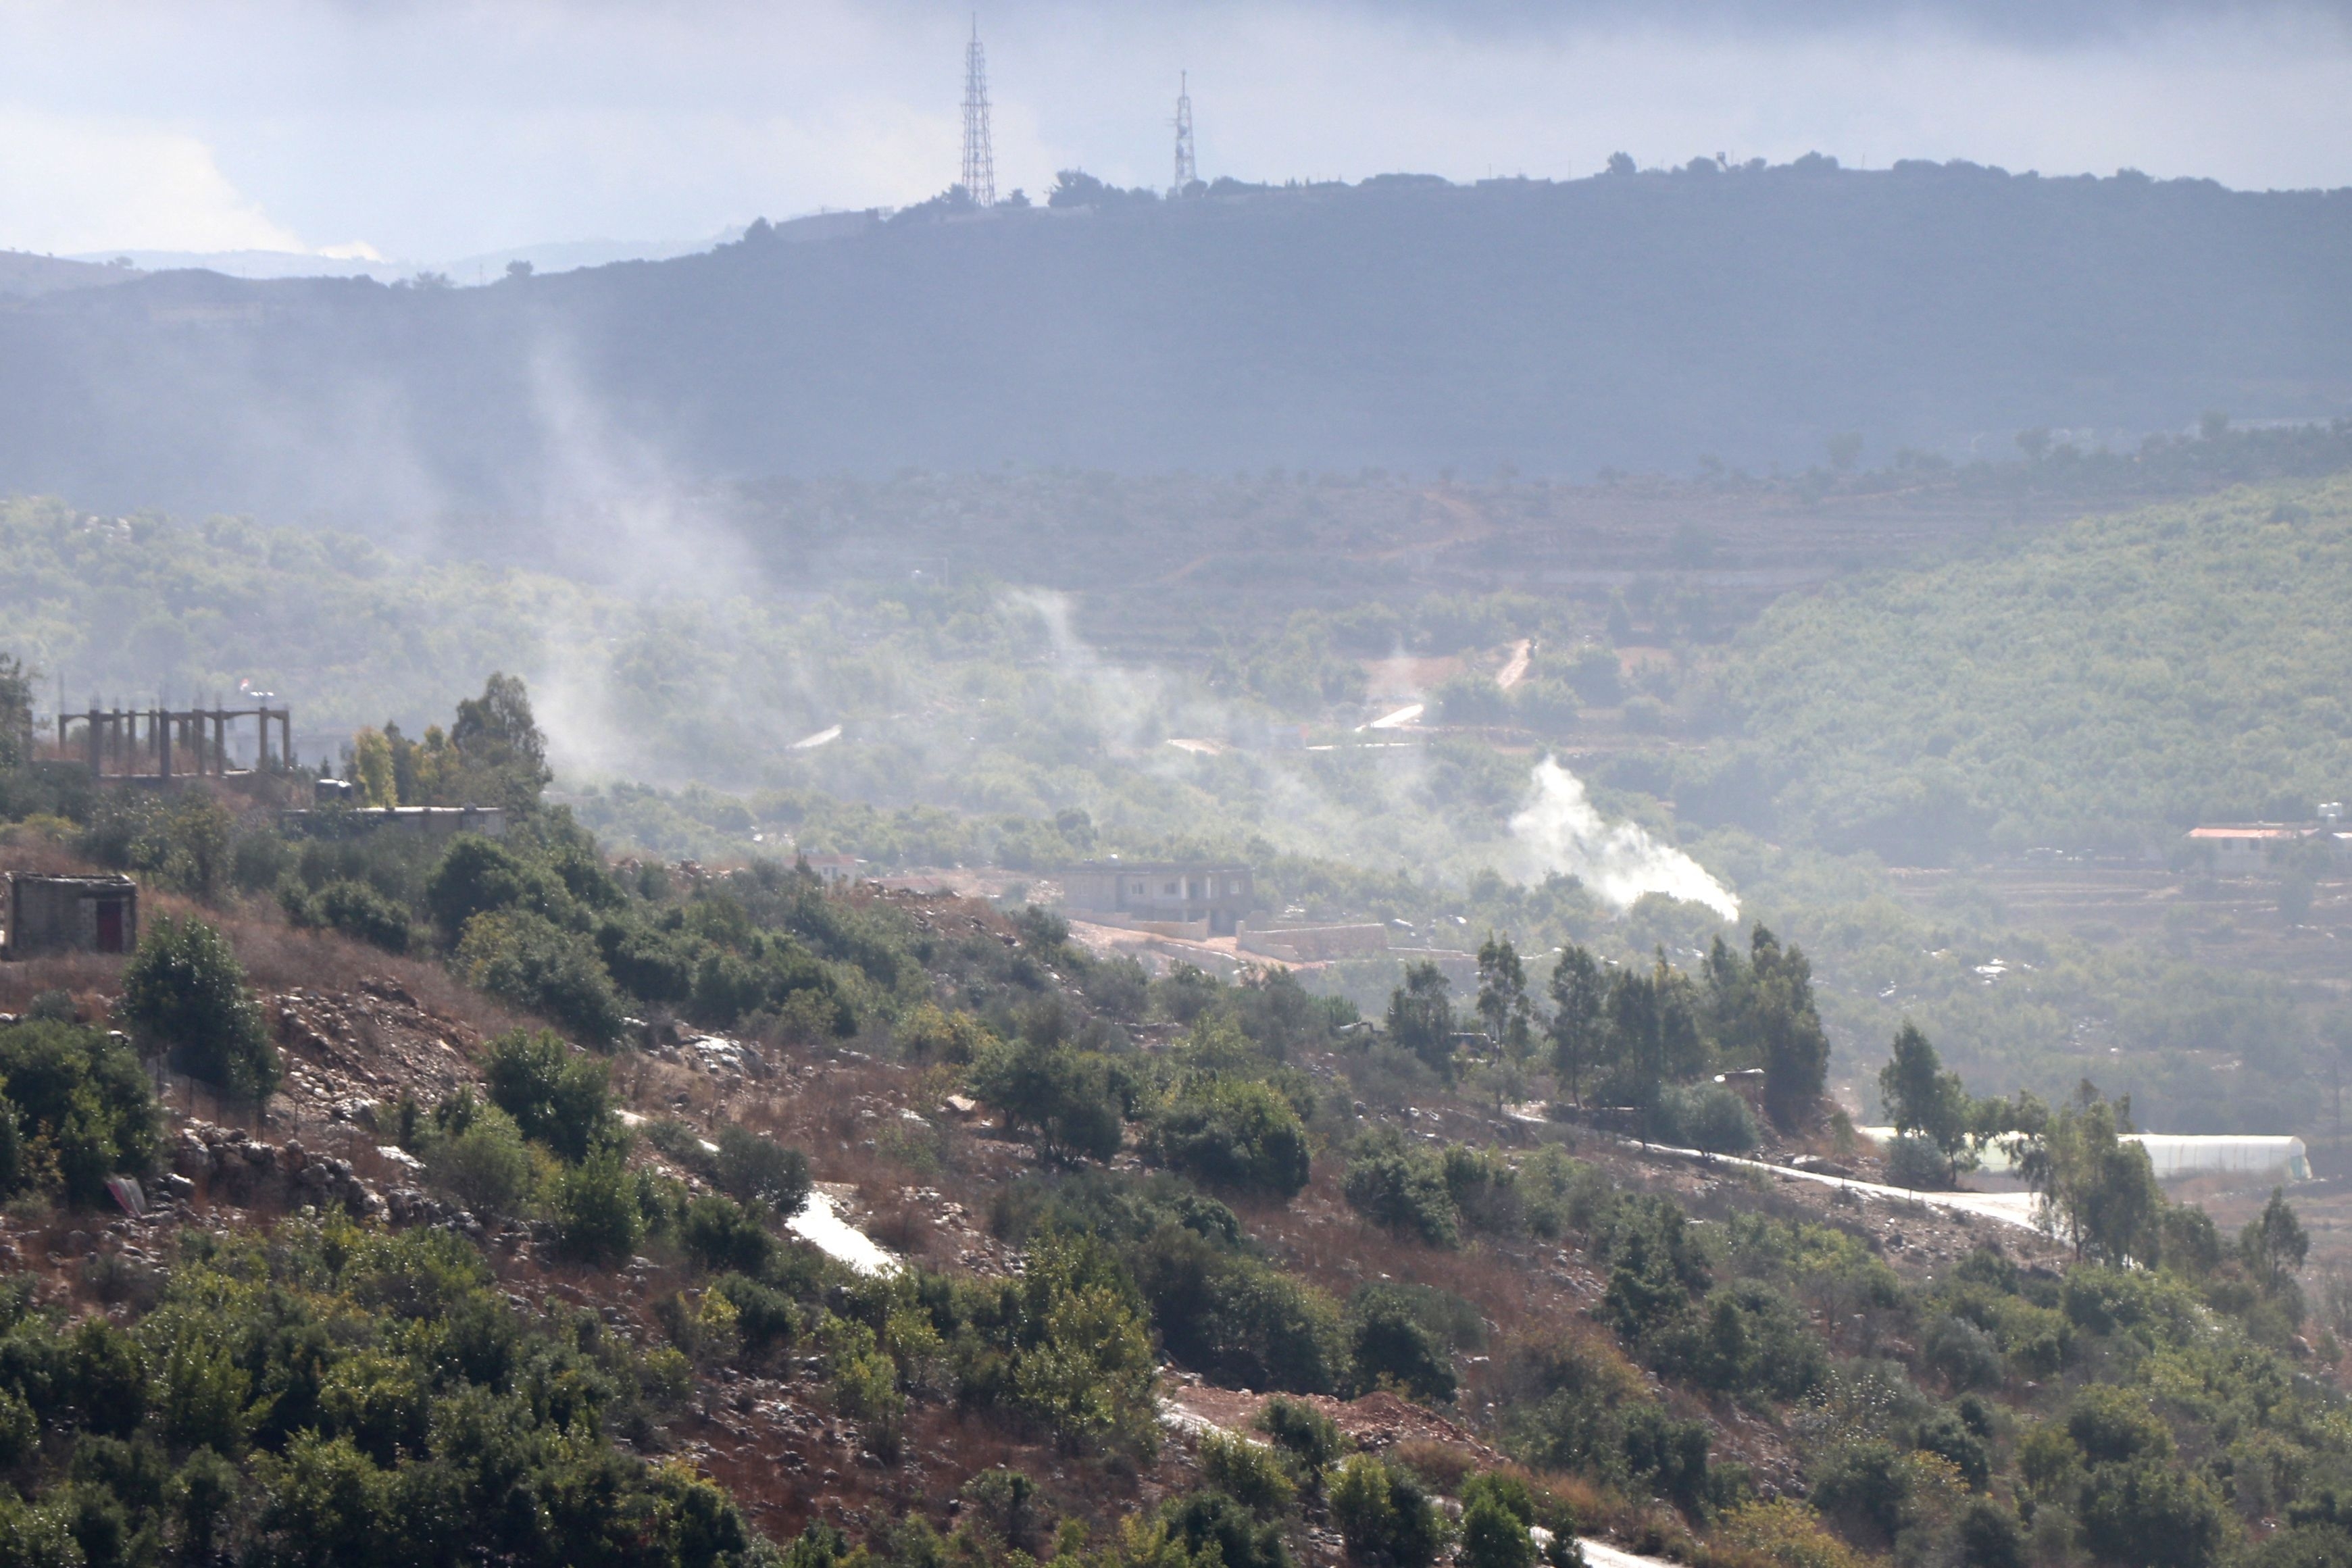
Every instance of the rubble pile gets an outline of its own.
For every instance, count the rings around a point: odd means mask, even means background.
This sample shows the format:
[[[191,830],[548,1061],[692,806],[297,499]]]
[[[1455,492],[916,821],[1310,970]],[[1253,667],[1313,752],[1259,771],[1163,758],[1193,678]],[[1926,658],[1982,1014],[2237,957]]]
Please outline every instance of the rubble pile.
[[[292,1115],[373,1127],[379,1106],[405,1093],[428,1105],[471,1077],[467,1063],[481,1043],[478,1030],[425,1008],[399,982],[381,977],[363,979],[358,991],[333,995],[310,990],[283,993],[268,999],[278,1042],[286,1054],[281,1092]]]

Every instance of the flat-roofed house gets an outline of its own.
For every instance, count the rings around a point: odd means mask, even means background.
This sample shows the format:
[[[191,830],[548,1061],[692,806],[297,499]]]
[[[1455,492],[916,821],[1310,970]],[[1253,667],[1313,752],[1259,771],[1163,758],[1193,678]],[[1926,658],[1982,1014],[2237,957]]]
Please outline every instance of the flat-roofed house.
[[[1211,935],[1230,936],[1258,905],[1250,867],[1225,863],[1088,862],[1062,873],[1065,909],[1081,917],[1106,916],[1139,925],[1203,925]]]
[[[822,882],[830,886],[845,885],[858,881],[859,870],[866,862],[855,855],[844,853],[818,853],[799,856],[799,863],[804,865]]]
[[[2192,829],[2187,836],[2190,846],[2208,857],[2215,873],[2248,875],[2269,873],[2279,869],[2287,852],[2309,841],[2321,839],[2332,852],[2336,841],[2322,825],[2263,822],[2202,825]]]

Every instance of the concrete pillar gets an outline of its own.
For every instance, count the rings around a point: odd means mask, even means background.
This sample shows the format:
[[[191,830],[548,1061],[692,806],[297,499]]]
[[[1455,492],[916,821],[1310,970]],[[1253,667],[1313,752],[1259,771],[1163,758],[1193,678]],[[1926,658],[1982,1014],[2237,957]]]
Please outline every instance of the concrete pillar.
[[[86,745],[89,769],[94,778],[101,774],[103,761],[101,716],[94,706],[86,714]]]
[[[153,727],[157,744],[159,775],[167,783],[173,776],[173,753],[172,716],[160,708],[154,716]]]

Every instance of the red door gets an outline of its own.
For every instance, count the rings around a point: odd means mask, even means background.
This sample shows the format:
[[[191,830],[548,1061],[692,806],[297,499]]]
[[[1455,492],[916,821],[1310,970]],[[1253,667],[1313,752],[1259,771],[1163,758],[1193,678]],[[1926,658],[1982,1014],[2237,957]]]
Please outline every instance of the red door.
[[[124,904],[122,901],[110,899],[99,902],[96,912],[96,946],[99,953],[118,954],[124,951]]]

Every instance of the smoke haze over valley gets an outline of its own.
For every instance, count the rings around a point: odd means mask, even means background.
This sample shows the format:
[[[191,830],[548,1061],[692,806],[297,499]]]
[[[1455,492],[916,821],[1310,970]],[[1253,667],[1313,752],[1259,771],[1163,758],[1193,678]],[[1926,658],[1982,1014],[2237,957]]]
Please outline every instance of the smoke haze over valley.
[[[27,0],[0,22],[0,1568],[656,1564],[697,1568],[2344,1568],[2352,1562],[2352,0],[1176,0],[1172,3],[514,0]]]

